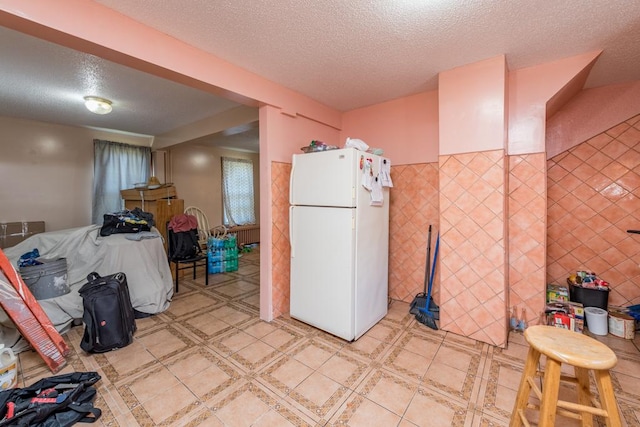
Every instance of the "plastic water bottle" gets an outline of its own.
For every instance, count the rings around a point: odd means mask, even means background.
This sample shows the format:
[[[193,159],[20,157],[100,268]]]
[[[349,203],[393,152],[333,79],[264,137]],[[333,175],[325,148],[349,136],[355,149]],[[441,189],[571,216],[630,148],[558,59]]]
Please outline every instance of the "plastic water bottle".
[[[17,384],[17,359],[11,348],[5,348],[4,344],[0,344],[0,389],[3,390],[14,388]]]

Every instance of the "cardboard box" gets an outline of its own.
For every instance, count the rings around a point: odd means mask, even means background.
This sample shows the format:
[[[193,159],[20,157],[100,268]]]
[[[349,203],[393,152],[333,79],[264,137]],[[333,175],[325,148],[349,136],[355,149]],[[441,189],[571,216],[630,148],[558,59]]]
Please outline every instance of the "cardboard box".
[[[574,323],[572,318],[568,314],[557,312],[552,314],[549,322],[548,323],[549,325],[569,330],[574,330]]]
[[[547,324],[553,326],[560,327],[577,332],[582,333],[584,328],[584,308],[582,304],[571,302],[552,302],[547,304],[545,311],[547,318]]]
[[[627,314],[611,311],[608,317],[608,329],[609,333],[620,338],[631,339],[635,339],[635,319]]]
[[[177,194],[175,186],[171,185],[155,189],[126,189],[120,191],[121,197],[125,200],[140,200],[150,201],[163,199],[176,198]]]
[[[44,221],[25,221],[21,222],[14,222],[0,223],[0,248],[6,248],[14,246],[31,236],[45,231],[45,225]]]
[[[570,296],[569,287],[555,284],[547,284],[547,302],[557,302],[555,301],[563,302],[567,302],[570,300]]]

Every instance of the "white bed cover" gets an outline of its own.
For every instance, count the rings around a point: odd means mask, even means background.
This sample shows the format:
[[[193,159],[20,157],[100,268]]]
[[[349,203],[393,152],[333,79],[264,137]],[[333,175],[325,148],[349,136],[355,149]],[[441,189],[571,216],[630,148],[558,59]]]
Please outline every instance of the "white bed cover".
[[[16,269],[20,256],[37,248],[42,259],[66,258],[67,262],[68,283],[71,290],[67,295],[38,301],[58,331],[66,331],[74,319],[81,319],[83,312],[82,298],[77,291],[87,282],[86,276],[94,271],[103,276],[121,272],[126,274],[133,307],[138,311],[151,314],[162,312],[168,308],[173,294],[173,283],[170,269],[161,237],[143,239],[138,241],[126,239],[126,234],[114,234],[105,238],[99,235],[100,225],[93,225],[84,227],[41,233],[32,236],[17,245],[3,250]]]

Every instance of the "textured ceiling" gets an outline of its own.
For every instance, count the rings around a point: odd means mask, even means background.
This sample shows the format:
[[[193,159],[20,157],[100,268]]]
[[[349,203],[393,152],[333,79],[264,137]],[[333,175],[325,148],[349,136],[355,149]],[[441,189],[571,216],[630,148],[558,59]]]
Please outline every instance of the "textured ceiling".
[[[306,95],[338,110],[345,111],[436,88],[439,72],[504,53],[511,70],[598,50],[603,50],[587,81],[587,88],[640,79],[640,1],[539,0],[535,1],[489,0],[267,0],[96,0],[101,4],[239,66]],[[0,27],[0,116],[19,117],[57,123],[104,128],[149,135],[158,135],[237,106],[232,102],[38,39]],[[118,103],[113,113],[106,116],[95,116],[78,107],[83,95],[106,95]],[[257,141],[257,131],[254,126],[250,131],[252,140]],[[240,144],[241,134],[237,132],[234,144]],[[217,135],[216,144],[228,144]]]
[[[266,1],[245,0],[97,0],[102,4],[237,65],[305,94],[331,107],[344,111],[436,88],[438,72],[505,53],[510,69],[517,69],[597,50],[605,50],[589,77],[586,87],[591,87],[640,79],[640,1],[545,0],[527,1],[499,0],[291,0]]]
[[[116,129],[136,134],[157,135],[214,115],[238,105],[233,102],[212,96],[203,92],[153,76],[89,55],[7,29],[0,26],[0,99],[0,116],[16,117],[62,124]],[[106,97],[117,102],[111,115],[94,115],[84,108],[83,97],[91,95]]]

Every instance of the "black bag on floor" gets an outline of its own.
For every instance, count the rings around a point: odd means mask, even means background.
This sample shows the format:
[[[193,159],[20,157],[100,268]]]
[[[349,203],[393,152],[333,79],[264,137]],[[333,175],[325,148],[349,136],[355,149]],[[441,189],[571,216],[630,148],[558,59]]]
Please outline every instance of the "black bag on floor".
[[[134,310],[131,301],[125,273],[118,273],[103,277],[94,271],[87,276],[88,283],[82,286],[79,292],[83,299],[83,321],[85,325],[84,334],[80,346],[85,352],[98,353],[105,352],[129,345],[133,340],[133,335],[136,329]]]
[[[11,389],[0,392],[0,427],[10,426],[19,427],[33,426],[40,427],[66,427],[71,426],[78,422],[93,423],[101,417],[101,410],[93,406],[96,395],[95,383],[101,379],[100,375],[95,372],[75,372],[41,379],[28,387]]]

